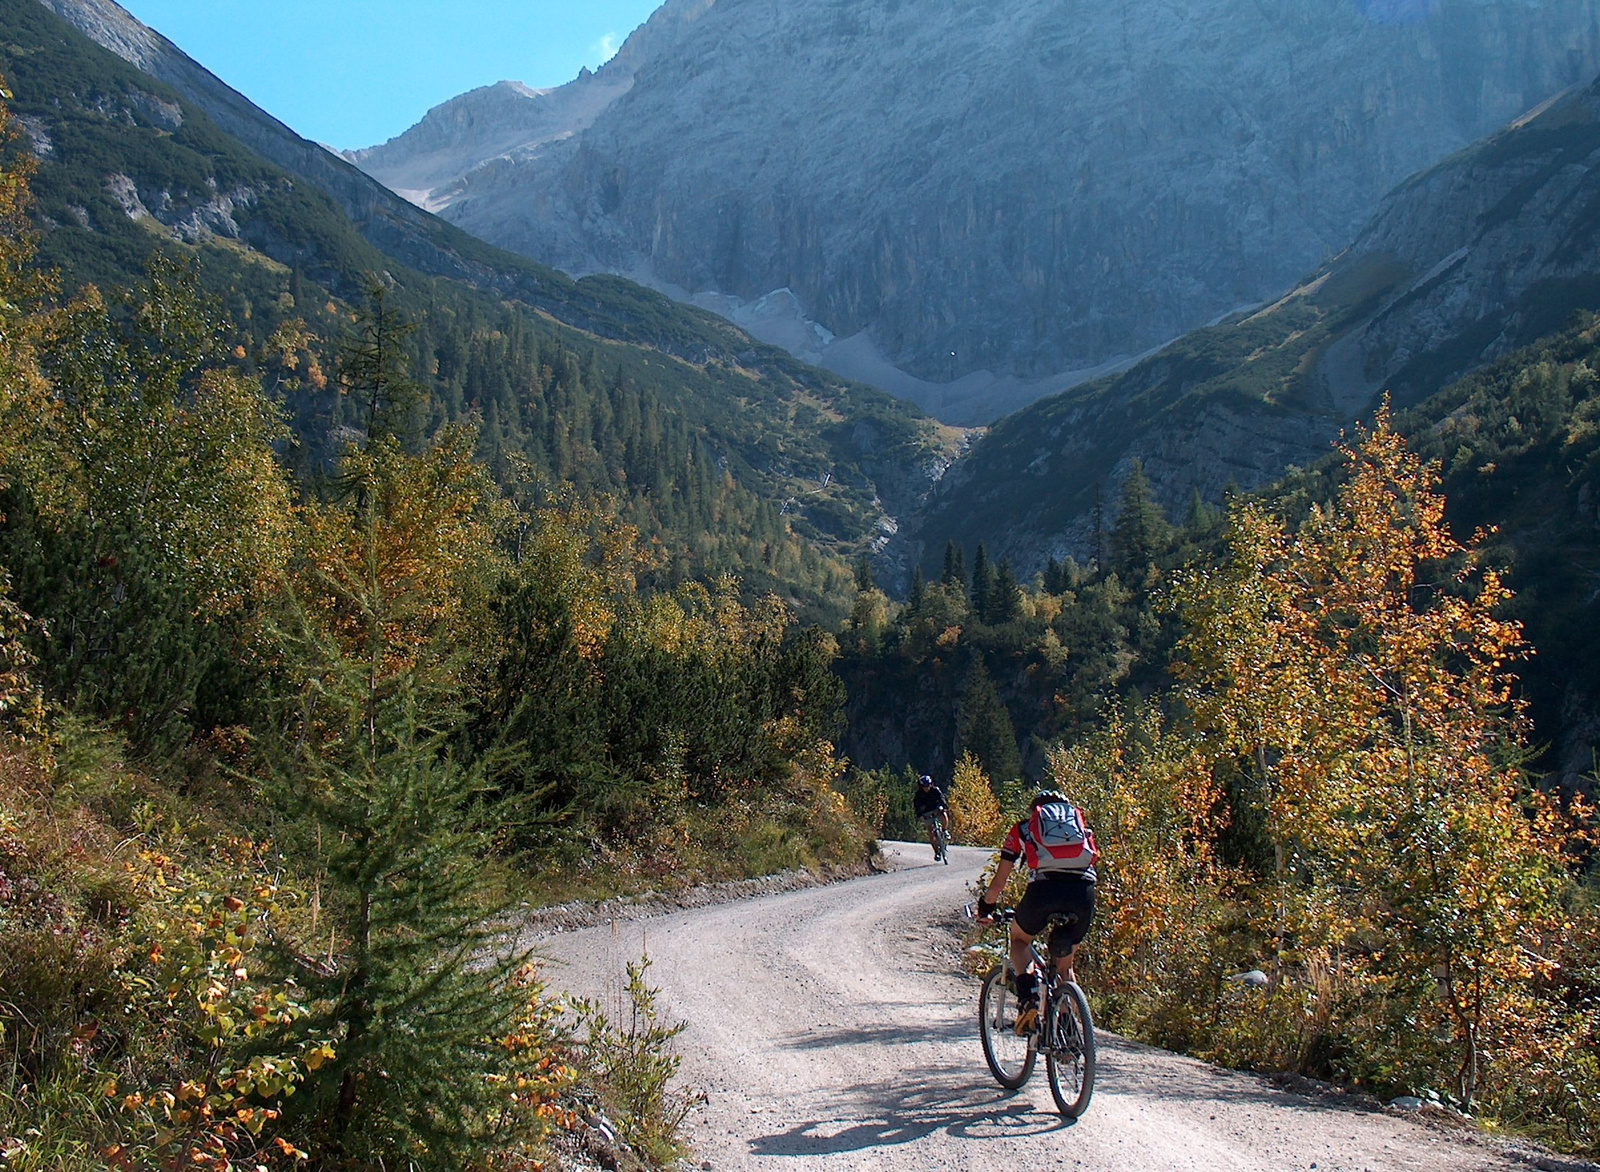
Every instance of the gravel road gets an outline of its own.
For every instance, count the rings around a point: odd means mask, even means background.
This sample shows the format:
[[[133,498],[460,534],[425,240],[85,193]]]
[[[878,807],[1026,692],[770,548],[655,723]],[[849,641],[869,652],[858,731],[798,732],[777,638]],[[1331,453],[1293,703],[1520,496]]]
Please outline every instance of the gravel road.
[[[1316,1169],[1321,1171],[1593,1168],[1479,1139],[1469,1133],[1348,1104],[1337,1096],[1303,1097],[1258,1080],[1100,1033],[1099,1072],[1093,1101],[1082,1119],[1069,1125],[1055,1113],[1041,1067],[1021,1092],[1004,1092],[987,1075],[976,1036],[976,981],[958,973],[948,931],[935,927],[963,902],[987,852],[957,847],[948,866],[933,866],[926,845],[884,844],[892,873],[539,938],[553,985],[618,1006],[624,963],[648,953],[666,1012],[691,1024],[679,1040],[685,1079],[705,1090],[710,1101],[690,1122],[695,1166],[721,1170],[1060,1168],[1125,1172]]]

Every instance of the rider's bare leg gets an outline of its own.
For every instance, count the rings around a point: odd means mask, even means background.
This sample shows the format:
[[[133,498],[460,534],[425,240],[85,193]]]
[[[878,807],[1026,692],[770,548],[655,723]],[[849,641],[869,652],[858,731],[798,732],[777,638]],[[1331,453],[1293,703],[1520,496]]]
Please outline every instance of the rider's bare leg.
[[[1022,930],[1017,923],[1013,920],[1010,926],[1010,956],[1013,973],[1020,975],[1029,971],[1032,962],[1031,947],[1033,937]]]
[[[1072,950],[1057,959],[1056,966],[1059,975],[1070,982],[1076,983],[1074,965],[1076,946],[1073,946]]]

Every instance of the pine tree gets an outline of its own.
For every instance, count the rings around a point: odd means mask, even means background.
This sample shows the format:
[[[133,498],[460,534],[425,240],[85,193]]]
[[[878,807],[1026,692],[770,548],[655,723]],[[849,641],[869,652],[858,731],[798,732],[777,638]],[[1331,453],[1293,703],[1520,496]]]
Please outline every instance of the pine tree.
[[[1060,562],[1052,555],[1048,559],[1042,575],[1042,587],[1048,594],[1062,594],[1067,588],[1064,569]]]
[[[341,387],[361,409],[361,424],[367,445],[384,438],[394,438],[409,448],[420,438],[424,390],[411,373],[408,343],[417,328],[415,323],[406,321],[390,302],[388,284],[374,275],[368,279],[365,290],[366,304],[357,312],[355,324],[339,342],[338,375]]]
[[[1197,487],[1192,489],[1184,520],[1184,529],[1190,537],[1203,536],[1215,527],[1218,517],[1217,510],[1206,504]]]
[[[992,576],[989,594],[987,621],[992,625],[998,625],[1016,620],[1021,617],[1022,611],[1021,591],[1011,562],[1007,559],[1002,561]]]
[[[970,597],[973,616],[978,622],[986,623],[990,622],[990,603],[993,586],[993,574],[984,543],[979,541],[974,557],[970,593]]]
[[[1122,485],[1121,504],[1112,535],[1112,550],[1115,570],[1132,586],[1138,588],[1171,539],[1170,527],[1155,500],[1140,461],[1134,460]]]
[[[1097,481],[1094,488],[1094,499],[1092,513],[1094,567],[1096,580],[1102,580],[1109,571],[1106,554],[1105,541],[1104,507],[1103,490],[1101,484]]]
[[[925,594],[925,583],[922,569],[920,564],[914,567],[908,600],[908,610],[914,613],[921,608]]]
[[[944,555],[943,571],[941,577],[941,582],[946,585],[964,589],[966,582],[963,550],[953,541],[948,541]]]
[[[855,569],[855,584],[857,592],[864,593],[876,589],[870,561],[863,555],[857,561]]]
[[[1022,772],[1013,723],[981,658],[974,660],[961,701],[957,753],[971,753],[982,765],[989,778],[1002,783],[1016,779]]]

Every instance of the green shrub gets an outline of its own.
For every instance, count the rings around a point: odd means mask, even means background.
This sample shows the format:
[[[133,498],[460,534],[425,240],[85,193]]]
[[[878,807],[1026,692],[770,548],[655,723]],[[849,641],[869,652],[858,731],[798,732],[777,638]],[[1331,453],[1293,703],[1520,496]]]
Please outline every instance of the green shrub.
[[[645,977],[652,962],[647,956],[637,963],[627,963],[626,1005],[620,1007],[615,1022],[595,1002],[582,1000],[575,1003],[580,1025],[586,1036],[583,1061],[593,1077],[601,1104],[616,1123],[620,1137],[654,1165],[665,1165],[685,1154],[679,1132],[690,1111],[705,1100],[702,1092],[673,1085],[682,1059],[672,1050],[672,1042],[686,1027],[686,1023],[663,1023],[656,1002],[657,991],[648,985]]]

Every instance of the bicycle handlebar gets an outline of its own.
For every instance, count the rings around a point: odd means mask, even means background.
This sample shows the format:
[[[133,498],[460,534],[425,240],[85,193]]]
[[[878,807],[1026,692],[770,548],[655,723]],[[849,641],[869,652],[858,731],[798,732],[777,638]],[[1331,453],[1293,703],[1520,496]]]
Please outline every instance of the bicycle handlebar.
[[[1080,917],[1075,913],[1064,913],[1058,912],[1047,916],[1046,929],[1058,924],[1065,925],[1077,923]],[[991,922],[995,924],[1008,924],[1015,920],[1016,912],[1014,908],[997,909],[992,915]],[[963,905],[963,912],[969,920],[977,920],[977,906],[974,902]]]

